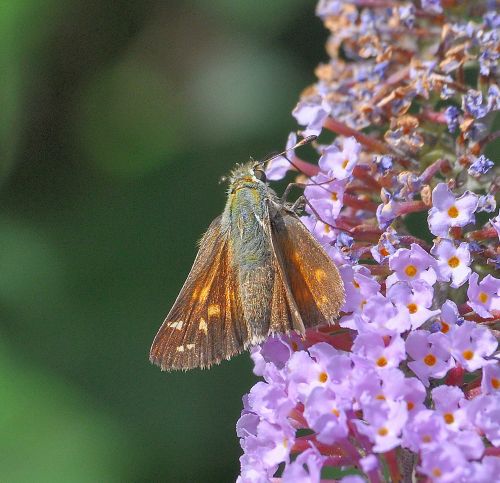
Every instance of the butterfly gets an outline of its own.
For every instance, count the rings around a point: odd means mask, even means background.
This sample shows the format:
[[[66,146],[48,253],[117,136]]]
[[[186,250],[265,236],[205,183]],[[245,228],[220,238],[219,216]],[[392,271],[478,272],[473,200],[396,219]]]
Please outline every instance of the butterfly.
[[[164,370],[186,370],[198,367],[207,368],[267,339],[272,334],[295,332],[303,336],[307,328],[334,323],[345,299],[343,283],[336,265],[302,222],[291,205],[281,200],[265,181],[264,162],[251,162],[236,166],[229,177],[228,196],[224,212],[213,221],[199,243],[199,250],[189,274],[174,304],[157,333],[150,351],[150,361]],[[295,147],[305,143],[307,139],[298,143]]]

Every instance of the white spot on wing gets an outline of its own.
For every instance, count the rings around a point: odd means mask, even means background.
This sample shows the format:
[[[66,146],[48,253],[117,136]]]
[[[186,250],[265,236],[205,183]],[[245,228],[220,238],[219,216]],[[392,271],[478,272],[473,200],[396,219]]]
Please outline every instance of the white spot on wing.
[[[195,344],[187,344],[186,347],[189,351],[190,350],[194,348],[195,346]]]
[[[178,346],[177,345],[176,351],[179,352],[184,352],[184,346],[182,345]]]
[[[169,328],[170,327],[177,330],[181,330],[183,326],[183,321],[174,321],[169,324]]]
[[[208,329],[207,324],[204,318],[201,318],[200,321],[199,326],[199,330],[204,332],[206,334],[208,333]]]

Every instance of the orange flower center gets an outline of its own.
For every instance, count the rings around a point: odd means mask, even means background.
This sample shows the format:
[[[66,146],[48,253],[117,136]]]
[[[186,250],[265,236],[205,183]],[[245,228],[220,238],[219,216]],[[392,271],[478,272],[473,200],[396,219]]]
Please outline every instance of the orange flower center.
[[[455,255],[448,260],[448,265],[452,268],[457,268],[460,263],[460,261]]]
[[[442,473],[440,469],[438,468],[434,468],[432,471],[432,475],[437,478],[438,477],[442,476]]]
[[[380,247],[379,253],[383,256],[385,257],[389,255],[389,254],[388,250],[384,247],[382,247],[381,249]]]
[[[459,212],[456,206],[454,205],[448,209],[448,215],[452,218],[457,218],[459,214]]]
[[[465,360],[470,360],[472,359],[474,355],[473,351],[469,350],[464,350],[462,354]]]
[[[418,308],[418,307],[415,303],[411,303],[407,305],[408,311],[409,309],[410,314],[415,314],[417,312]]]
[[[344,169],[346,168],[348,163],[348,159],[345,159],[342,164],[342,168]]]
[[[388,362],[386,358],[382,356],[376,362],[376,363],[379,367],[383,367],[387,365]]]
[[[442,321],[441,322],[441,332],[445,333],[449,332],[450,326],[446,322]]]
[[[338,201],[338,196],[336,192],[332,192],[331,195],[331,199],[334,201]]]
[[[454,417],[452,413],[446,413],[443,415],[444,421],[445,419],[446,424],[451,424],[455,421]]]
[[[405,269],[406,276],[413,277],[415,276],[417,272],[417,268],[413,265],[410,264]]]
[[[479,296],[478,297],[481,303],[485,304],[488,300],[488,294],[487,294],[484,292],[480,292]]]
[[[410,411],[414,408],[415,404],[411,401],[407,401],[407,409]]]
[[[494,378],[494,376],[491,380],[491,386],[495,389],[499,389],[500,387],[500,380],[498,378]]]
[[[339,417],[340,413],[338,409],[334,408],[331,411],[331,413],[335,415],[337,417]]]
[[[432,354],[429,354],[425,356],[423,360],[426,365],[431,366],[435,365],[437,361],[436,357]]]
[[[319,380],[321,383],[325,383],[328,379],[328,376],[326,372],[321,372],[319,375]]]
[[[381,436],[386,436],[388,433],[389,432],[387,428],[383,427],[382,427],[378,430],[378,434]]]
[[[425,443],[428,443],[432,441],[432,437],[429,435],[425,435],[422,437],[422,441]]]

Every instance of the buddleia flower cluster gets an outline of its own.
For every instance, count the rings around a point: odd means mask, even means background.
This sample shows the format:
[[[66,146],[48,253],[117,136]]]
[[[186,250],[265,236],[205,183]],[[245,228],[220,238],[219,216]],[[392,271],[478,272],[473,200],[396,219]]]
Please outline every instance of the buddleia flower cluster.
[[[500,132],[494,130],[495,111],[500,109],[499,86],[500,18],[494,1],[436,0],[396,1],[392,0],[321,0],[316,11],[330,33],[326,48],[330,60],[316,68],[317,82],[303,91],[293,113],[299,126],[287,143],[292,147],[298,138],[316,134],[314,163],[294,154],[272,160],[267,169],[268,179],[277,180],[292,175],[305,185],[305,213],[302,220],[339,267],[347,296],[337,324],[308,330],[304,338],[298,335],[274,336],[252,350],[255,374],[261,377],[246,396],[237,429],[242,449],[240,482],[394,481],[493,482],[500,473],[500,365],[496,351],[500,309],[499,249],[500,223],[495,198],[500,184],[491,153]]]

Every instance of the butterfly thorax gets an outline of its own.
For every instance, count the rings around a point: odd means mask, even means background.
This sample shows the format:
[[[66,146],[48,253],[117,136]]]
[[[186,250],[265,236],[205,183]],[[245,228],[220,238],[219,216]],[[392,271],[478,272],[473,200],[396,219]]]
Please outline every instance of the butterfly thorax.
[[[230,261],[238,277],[240,294],[246,323],[251,333],[251,339],[255,342],[266,335],[269,327],[274,271],[272,265],[273,252],[269,235],[269,201],[275,196],[265,183],[256,178],[251,165],[244,165],[235,169],[232,173],[228,199],[222,220],[223,230],[230,230]]]

